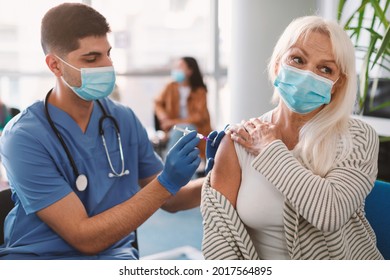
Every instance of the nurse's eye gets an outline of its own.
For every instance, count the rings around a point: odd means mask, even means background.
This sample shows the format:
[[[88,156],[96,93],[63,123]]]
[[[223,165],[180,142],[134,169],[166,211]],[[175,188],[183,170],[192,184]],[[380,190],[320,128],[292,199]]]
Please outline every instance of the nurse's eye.
[[[85,62],[89,63],[93,63],[97,61],[97,60],[100,55],[98,54],[90,54],[84,57],[85,61]]]
[[[87,64],[88,63],[92,63],[96,61],[96,57],[94,57],[92,58],[86,59]]]

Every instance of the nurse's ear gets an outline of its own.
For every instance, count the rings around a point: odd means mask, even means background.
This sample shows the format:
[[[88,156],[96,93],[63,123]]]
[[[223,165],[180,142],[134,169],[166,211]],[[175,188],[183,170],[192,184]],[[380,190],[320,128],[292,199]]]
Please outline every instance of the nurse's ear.
[[[62,73],[60,65],[59,60],[54,54],[50,53],[46,55],[45,60],[47,65],[52,73],[57,77],[61,77],[62,75]]]

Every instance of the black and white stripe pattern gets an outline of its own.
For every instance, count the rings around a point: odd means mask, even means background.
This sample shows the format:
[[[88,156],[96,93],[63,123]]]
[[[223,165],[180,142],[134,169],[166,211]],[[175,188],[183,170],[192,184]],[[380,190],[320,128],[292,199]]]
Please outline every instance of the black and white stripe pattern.
[[[285,197],[284,216],[284,227],[289,253],[292,259],[383,259],[376,246],[375,234],[364,216],[364,200],[374,184],[377,172],[377,157],[379,144],[377,135],[371,127],[359,120],[353,119],[350,123],[350,132],[353,144],[352,150],[348,157],[336,163],[333,169],[324,177],[317,176],[303,166],[292,154],[281,141],[276,141],[269,145],[266,150],[253,160],[252,166],[266,177]],[[245,228],[234,209],[223,195],[211,188],[207,179],[202,189],[202,200],[201,207],[204,220],[204,231],[203,252],[206,259],[258,259],[257,255],[249,254],[254,249]]]
[[[206,259],[229,260],[259,259],[258,255],[248,233],[232,205],[230,203],[221,193],[210,187],[210,173],[208,174],[202,189],[202,196],[201,209],[204,222],[204,230],[202,246],[203,253]]]

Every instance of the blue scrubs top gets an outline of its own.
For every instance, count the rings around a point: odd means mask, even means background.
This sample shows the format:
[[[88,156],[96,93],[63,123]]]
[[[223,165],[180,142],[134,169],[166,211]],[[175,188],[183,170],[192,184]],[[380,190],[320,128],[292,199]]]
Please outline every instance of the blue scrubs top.
[[[101,102],[108,115],[112,115],[117,121],[120,131],[125,162],[125,168],[131,173],[121,177],[109,177],[110,168],[99,131],[99,119],[104,115],[96,102],[85,134],[69,115],[55,106],[48,104],[49,113],[56,127],[62,136],[75,162],[80,174],[85,174],[88,178],[88,188],[82,192],[78,191],[75,185],[75,173],[63,148],[45,116],[44,102],[40,101],[33,104],[7,125],[0,140],[1,159],[5,167],[12,191],[15,206],[6,219],[4,227],[5,244],[0,247],[0,259],[138,259],[138,252],[131,244],[136,236],[133,232],[97,256],[86,256],[74,249],[37,217],[35,213],[59,200],[71,192],[75,192],[84,205],[89,216],[93,216],[129,199],[140,190],[138,180],[157,174],[163,167],[161,160],[155,153],[144,128],[132,110],[105,98]],[[105,138],[114,169],[119,173],[122,167],[120,158],[118,141],[112,121],[106,119],[103,123]]]

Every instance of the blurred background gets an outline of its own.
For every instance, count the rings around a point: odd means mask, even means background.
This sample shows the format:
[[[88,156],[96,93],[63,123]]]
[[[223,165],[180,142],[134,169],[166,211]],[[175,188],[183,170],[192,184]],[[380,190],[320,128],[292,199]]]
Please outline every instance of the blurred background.
[[[211,115],[213,128],[223,127],[225,123],[232,121],[229,89],[239,87],[239,92],[233,100],[247,96],[245,115],[239,119],[259,113],[259,103],[264,109],[271,108],[268,101],[271,94],[265,71],[267,60],[280,33],[294,17],[312,14],[319,14],[335,19],[337,1],[301,0],[288,1],[238,0],[85,0],[72,2],[81,2],[91,5],[107,18],[112,30],[110,41],[113,47],[112,57],[118,76],[118,88],[120,101],[133,109],[148,129],[153,129],[153,98],[170,78],[170,72],[174,60],[182,56],[192,56],[196,58],[205,77],[205,81],[208,87],[209,108]],[[49,0],[30,1],[24,0],[0,0],[0,97],[6,105],[22,110],[38,99],[42,99],[53,85],[54,81],[44,61],[44,57],[40,44],[40,21],[46,11],[50,8],[65,1]],[[228,70],[230,64],[233,70],[230,88]],[[268,98],[263,100],[258,96],[260,93]],[[242,79],[247,80],[243,85],[238,85]]]

